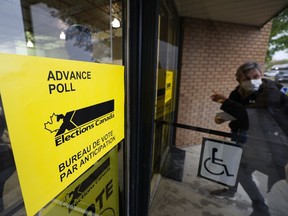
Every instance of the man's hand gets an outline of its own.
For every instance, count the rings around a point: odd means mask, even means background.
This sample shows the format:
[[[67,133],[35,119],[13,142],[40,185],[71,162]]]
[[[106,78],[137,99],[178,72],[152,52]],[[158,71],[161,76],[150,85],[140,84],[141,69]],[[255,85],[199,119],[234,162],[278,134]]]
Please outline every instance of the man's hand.
[[[228,97],[223,96],[225,95],[220,94],[213,90],[212,89],[213,93],[213,95],[211,95],[210,99],[211,97],[212,101],[220,103],[224,103],[225,100],[226,102],[227,98]]]
[[[214,118],[214,120],[216,124],[220,124],[226,121],[220,117],[216,115]]]

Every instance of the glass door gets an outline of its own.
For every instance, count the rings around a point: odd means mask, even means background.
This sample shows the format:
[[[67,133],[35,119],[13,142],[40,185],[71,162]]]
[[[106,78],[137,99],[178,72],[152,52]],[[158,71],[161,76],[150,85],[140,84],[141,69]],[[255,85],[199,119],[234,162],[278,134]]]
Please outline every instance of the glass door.
[[[177,86],[178,49],[178,27],[179,25],[178,16],[172,1],[161,1],[160,7],[159,24],[158,49],[158,65],[156,86],[157,84],[155,107],[155,119],[156,121],[154,134],[153,157],[153,173],[154,175],[160,172],[168,152],[169,146],[173,145],[173,128],[162,124],[158,124],[157,122],[162,121],[173,122],[175,115],[176,92]]]
[[[59,79],[82,80],[88,80],[91,85],[85,84],[81,92],[93,92],[93,96],[85,94],[74,98],[62,106],[56,103],[52,104],[55,108],[63,110],[63,114],[58,113],[56,121],[54,113],[44,126],[45,120],[39,126],[50,139],[57,128],[51,128],[51,123],[62,121],[70,110],[78,111],[83,108],[79,105],[86,104],[83,109],[87,107],[94,113],[96,109],[106,109],[106,116],[102,115],[103,119],[97,123],[89,119],[78,127],[75,131],[65,137],[67,143],[80,137],[104,123],[114,117],[114,100],[107,103],[97,101],[100,97],[96,96],[97,92],[92,90],[100,83],[99,79],[95,81],[91,72],[82,68],[109,66],[122,65],[123,58],[122,53],[122,0],[100,0],[91,1],[59,0],[14,0],[10,1],[0,0],[0,53],[3,63],[3,58],[24,59],[22,65],[18,67],[18,62],[6,62],[0,66],[0,76],[4,77],[8,73],[5,68],[16,66],[16,70],[24,73],[32,68],[39,69],[31,76],[34,81],[40,82],[39,75],[45,66],[42,62],[52,62],[48,67],[60,69],[50,69],[48,80],[56,81],[57,85],[48,84],[49,88],[44,94],[68,94],[77,92],[75,87],[62,85]],[[122,157],[123,147],[117,144],[102,157],[99,148],[101,139],[87,142],[82,150],[76,151],[79,146],[86,142],[84,138],[71,148],[74,153],[62,152],[69,154],[67,160],[57,166],[53,166],[55,155],[64,145],[59,146],[50,156],[48,147],[44,156],[31,165],[37,164],[39,169],[36,170],[29,166],[25,167],[28,172],[19,172],[19,167],[22,163],[17,163],[15,143],[12,138],[12,134],[17,137],[11,125],[18,119],[12,117],[8,120],[9,109],[4,108],[8,101],[16,106],[11,109],[17,109],[20,100],[6,96],[8,91],[4,92],[4,86],[0,85],[0,187],[0,215],[27,215],[30,208],[33,214],[44,215],[108,215],[119,214],[119,201],[118,192],[123,190],[123,167]],[[59,184],[51,185],[52,178],[47,178],[47,183],[44,188],[48,189],[47,193],[43,193],[31,202],[25,202],[35,192],[41,177],[48,175],[54,170],[63,173],[64,162],[67,166],[74,163],[74,170],[72,169],[58,178]],[[60,186],[64,181],[64,176],[71,177],[88,161],[93,163],[79,173],[79,177],[64,189]],[[37,142],[22,142],[23,149],[20,153],[26,154],[31,152],[33,145],[41,146],[45,141],[44,139]],[[113,134],[111,130],[101,137],[106,140],[101,150],[113,141]],[[39,135],[31,129],[35,122],[29,123],[24,127],[32,133],[26,134],[20,130],[21,135],[31,137]],[[59,188],[53,199],[43,202],[49,191]],[[28,193],[23,193],[23,185],[30,182],[34,185]],[[115,194],[114,201],[116,208],[112,209],[105,206]],[[39,120],[44,109],[29,114]],[[31,103],[31,97],[23,99],[28,106],[33,107],[38,103]],[[51,162],[48,169],[44,169],[41,165],[44,159]],[[24,75],[23,80],[27,81],[27,89],[35,88]],[[109,92],[107,86],[112,83],[104,81],[105,86],[100,91]],[[92,148],[95,161],[87,154]],[[25,158],[24,162],[37,157],[31,153],[31,157]],[[32,95],[40,95],[41,91],[37,89]],[[88,137],[92,137],[97,133],[95,129]],[[19,86],[15,85],[13,91],[19,91]],[[65,110],[67,104],[75,107]],[[13,78],[20,79],[16,72],[12,71],[16,74]],[[89,116],[91,113],[86,112],[83,116]],[[95,160],[97,153],[100,159]],[[102,70],[94,69],[104,74]],[[84,151],[87,157],[84,159]],[[56,71],[53,76],[52,70]],[[56,148],[54,143],[51,147]],[[118,158],[120,162],[118,168]],[[98,183],[102,181],[102,186]],[[93,191],[98,188],[98,192]]]

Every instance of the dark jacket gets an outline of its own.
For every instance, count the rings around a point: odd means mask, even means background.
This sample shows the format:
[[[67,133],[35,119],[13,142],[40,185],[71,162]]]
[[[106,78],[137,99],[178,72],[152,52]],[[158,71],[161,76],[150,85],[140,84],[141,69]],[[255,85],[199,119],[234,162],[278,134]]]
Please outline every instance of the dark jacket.
[[[282,88],[273,81],[263,79],[262,84],[259,89],[243,99],[241,96],[239,86],[230,94],[229,99],[226,100],[221,107],[221,109],[235,117],[236,121],[231,121],[229,125],[233,133],[240,134],[244,131],[246,135],[244,140],[239,142],[247,142],[243,147],[243,154],[241,162],[242,165],[252,170],[257,170],[269,176],[268,183],[268,188],[269,192],[275,182],[286,178],[285,171],[285,166],[288,161],[288,97],[279,90]]]

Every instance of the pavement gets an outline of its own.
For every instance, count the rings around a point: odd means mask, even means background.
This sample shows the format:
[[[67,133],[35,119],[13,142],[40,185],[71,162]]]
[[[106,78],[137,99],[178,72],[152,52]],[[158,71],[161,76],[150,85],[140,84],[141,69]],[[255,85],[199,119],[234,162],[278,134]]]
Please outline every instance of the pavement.
[[[185,153],[182,178],[179,182],[179,178],[173,178],[173,175],[159,178],[158,186],[151,202],[149,216],[248,216],[252,213],[251,203],[249,198],[241,186],[240,184],[234,201],[216,198],[210,195],[210,191],[217,189],[223,188],[223,186],[214,182],[198,177],[197,176],[199,159],[200,157],[201,145],[195,145],[180,149],[186,152]],[[283,180],[274,185],[271,191],[267,194],[267,176],[257,171],[253,173],[253,177],[265,198],[265,200],[269,207],[270,212],[272,216],[288,216],[288,186],[287,181]]]
[[[198,177],[197,178],[198,166],[201,149],[201,145],[194,145],[183,148],[174,150],[171,155],[166,158],[170,158],[168,169],[161,175],[155,175],[153,183],[156,189],[151,194],[151,199],[149,216],[247,216],[251,214],[252,210],[250,200],[241,186],[239,186],[235,201],[216,198],[210,195],[210,191],[217,189],[223,188],[223,186],[214,182]],[[267,176],[256,171],[253,176],[258,186],[261,190],[269,207],[272,216],[288,216],[288,183],[284,180],[279,182],[273,186],[271,192],[267,193]],[[14,186],[19,184],[16,171],[5,184],[4,196],[7,198],[4,203],[5,209],[7,208],[7,212],[12,212],[8,209],[15,209],[20,210],[12,214],[5,214],[3,211],[0,215],[5,215],[22,216],[26,215],[25,210],[20,203],[16,203],[17,207],[8,205],[13,203],[21,197],[21,191],[19,186]]]

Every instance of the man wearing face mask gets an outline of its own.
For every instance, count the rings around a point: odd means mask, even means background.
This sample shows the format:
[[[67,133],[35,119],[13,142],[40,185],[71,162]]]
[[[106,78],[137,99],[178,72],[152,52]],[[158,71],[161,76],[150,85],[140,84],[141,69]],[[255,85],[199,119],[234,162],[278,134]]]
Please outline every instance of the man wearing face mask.
[[[212,195],[219,198],[225,198],[235,200],[235,196],[239,182],[247,193],[252,202],[253,211],[251,215],[257,215],[261,216],[270,215],[268,208],[263,197],[252,178],[252,173],[256,170],[265,174],[268,176],[268,193],[274,184],[279,181],[286,178],[285,167],[288,161],[288,128],[287,124],[288,120],[288,97],[280,91],[281,86],[270,80],[265,79],[261,79],[262,73],[258,62],[246,62],[237,69],[236,78],[239,84],[230,94],[228,98],[221,94],[215,92],[211,97],[212,101],[217,102],[222,104],[220,108],[237,119],[230,122],[229,126],[233,135],[232,139],[242,146],[243,152],[236,184],[234,186],[210,192]],[[225,121],[216,116],[214,121],[219,124]]]

